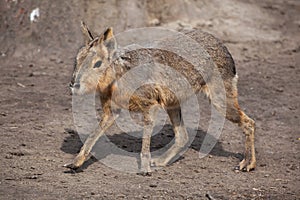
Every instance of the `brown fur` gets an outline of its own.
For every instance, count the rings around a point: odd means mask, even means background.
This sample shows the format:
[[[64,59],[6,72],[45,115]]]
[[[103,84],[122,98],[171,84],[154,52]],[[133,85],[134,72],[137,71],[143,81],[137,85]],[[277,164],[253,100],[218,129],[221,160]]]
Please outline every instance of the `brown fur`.
[[[116,49],[116,41],[111,28],[107,29],[101,36],[94,37],[83,22],[82,27],[83,32],[86,37],[86,45],[79,51],[76,61],[76,65],[71,83],[73,93],[78,94],[83,94],[98,91],[100,95],[103,111],[102,119],[97,130],[90,134],[88,138],[73,162],[65,166],[74,169],[80,167],[84,162],[89,154],[93,146],[98,139],[113,123],[115,119],[112,115],[111,106],[112,101],[119,106],[133,111],[142,112],[144,115],[144,131],[141,154],[141,172],[147,174],[151,172],[150,165],[159,166],[164,166],[181,151],[188,140],[188,136],[181,115],[180,102],[184,101],[189,97],[182,85],[173,84],[175,88],[180,93],[175,96],[174,92],[168,88],[159,84],[148,84],[142,86],[132,94],[124,88],[120,89],[117,80],[130,70],[137,66],[141,59],[164,64],[174,69],[180,74],[186,77],[194,92],[205,92],[217,110],[221,112],[227,119],[239,125],[243,130],[246,136],[245,151],[245,157],[239,166],[240,170],[246,169],[248,171],[254,169],[256,164],[254,142],[255,122],[244,113],[240,108],[238,103],[237,78],[234,62],[226,47],[217,39],[210,34],[196,30],[190,31],[184,31],[183,33],[198,42],[201,46],[210,56],[215,64],[216,68],[206,68],[204,66],[207,77],[201,76],[192,64],[176,54],[169,51],[158,49],[140,49],[131,51],[121,56],[121,59],[113,60]],[[172,123],[175,134],[175,144],[159,158],[151,159],[150,148],[150,144],[151,136],[155,114],[150,114],[150,109],[155,111],[157,107],[163,107],[167,112]],[[215,77],[220,74],[225,88],[226,96],[226,112],[224,106],[212,99],[218,94],[219,86]],[[165,45],[172,45],[174,40],[166,38]],[[98,61],[102,62],[101,68],[93,68]],[[125,99],[130,99],[129,104],[129,108],[126,108]],[[116,94],[113,100],[112,93]]]

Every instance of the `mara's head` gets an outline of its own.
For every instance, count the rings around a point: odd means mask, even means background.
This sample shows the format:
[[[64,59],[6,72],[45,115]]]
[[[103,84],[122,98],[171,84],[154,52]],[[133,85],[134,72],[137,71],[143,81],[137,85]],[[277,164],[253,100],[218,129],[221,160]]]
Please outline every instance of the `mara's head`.
[[[85,39],[85,45],[79,50],[77,55],[73,74],[70,86],[73,94],[84,94],[91,93],[100,89],[101,84],[109,84],[109,77],[106,77],[106,72],[112,61],[112,59],[116,49],[116,41],[114,37],[112,28],[107,28],[103,33],[98,36],[93,36],[91,32],[86,25],[82,21],[81,26]]]

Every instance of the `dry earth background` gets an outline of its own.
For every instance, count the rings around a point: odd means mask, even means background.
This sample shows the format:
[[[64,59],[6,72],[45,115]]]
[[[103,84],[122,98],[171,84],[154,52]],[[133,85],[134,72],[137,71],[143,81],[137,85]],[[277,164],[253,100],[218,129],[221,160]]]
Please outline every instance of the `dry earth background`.
[[[208,0],[196,1],[188,0],[110,1],[100,0],[78,1],[0,0],[0,45],[1,61],[0,128],[0,199],[206,199],[207,192],[216,199],[300,199],[299,149],[300,143],[299,103],[300,89],[300,0]],[[66,172],[62,165],[71,160],[82,145],[74,131],[71,102],[68,86],[71,76],[75,54],[82,42],[82,37],[79,25],[82,19],[97,32],[102,32],[105,27],[112,26],[117,33],[131,28],[153,26],[161,26],[176,29],[195,27],[212,33],[225,42],[236,62],[239,80],[240,105],[257,121],[257,133],[256,142],[258,162],[257,170],[247,173],[235,173],[232,168],[239,162],[243,148],[244,137],[240,129],[226,121],[221,138],[209,156],[199,160],[198,154],[205,132],[209,115],[203,106],[203,118],[196,138],[182,159],[163,169],[153,173],[152,177],[144,177],[114,170],[92,159],[85,165],[83,172],[74,174]],[[110,134],[115,143],[131,150],[139,147],[140,143],[121,134],[114,136]],[[166,144],[172,137],[172,131],[167,127],[153,144],[159,146],[159,141]],[[40,10],[40,16],[37,23],[30,23],[29,13],[37,6]],[[202,106],[208,102],[200,96]]]

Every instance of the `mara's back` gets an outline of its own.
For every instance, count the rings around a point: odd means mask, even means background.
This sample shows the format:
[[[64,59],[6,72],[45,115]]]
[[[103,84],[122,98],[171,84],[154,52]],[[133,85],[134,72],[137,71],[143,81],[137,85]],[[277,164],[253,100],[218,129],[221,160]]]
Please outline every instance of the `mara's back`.
[[[230,79],[234,77],[236,74],[235,64],[233,59],[230,53],[226,47],[222,43],[219,39],[209,33],[198,30],[192,30],[190,31],[184,31],[183,33],[188,36],[195,40],[199,45],[203,47],[211,57],[214,62],[218,68],[224,80],[228,78]]]
[[[145,72],[152,75],[159,84],[172,84],[172,87],[177,91],[186,90],[188,86],[177,81],[174,84],[174,79],[179,80],[186,79],[191,87],[197,92],[201,90],[210,80],[212,76],[216,75],[216,72],[220,74],[223,81],[232,80],[236,74],[235,65],[231,55],[227,49],[217,38],[210,34],[199,30],[191,30],[187,31],[184,31],[174,37],[159,39],[161,40],[154,40],[152,44],[147,47],[143,47],[128,51],[126,51],[120,56],[123,61],[121,66],[116,65],[115,68],[119,77],[122,77],[127,71],[131,71],[133,73],[132,68],[143,65],[149,67]],[[169,67],[175,70],[178,76],[174,77],[174,73],[164,73],[157,69],[157,67],[152,67],[156,64],[161,64],[165,71]],[[136,70],[137,74],[133,74],[135,77],[139,77],[145,80],[148,76],[140,73],[140,71]],[[181,51],[182,48],[186,51]]]

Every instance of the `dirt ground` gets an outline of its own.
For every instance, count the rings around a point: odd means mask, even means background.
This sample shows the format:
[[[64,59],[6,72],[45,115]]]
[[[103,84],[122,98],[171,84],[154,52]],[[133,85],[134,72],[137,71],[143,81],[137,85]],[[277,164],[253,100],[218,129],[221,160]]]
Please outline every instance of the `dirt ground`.
[[[2,0],[0,4],[0,59],[1,63],[0,94],[0,199],[211,199],[300,199],[300,131],[299,117],[300,113],[300,2],[296,0],[250,0],[210,0],[194,1],[190,0],[114,1],[76,1]],[[82,19],[97,32],[102,32],[105,27],[111,26],[118,32],[137,27],[160,26],[176,29],[194,27],[213,33],[225,43],[234,57],[239,77],[239,98],[241,106],[257,123],[256,140],[257,168],[249,173],[237,172],[232,170],[242,157],[244,141],[242,131],[235,125],[227,121],[217,144],[209,156],[199,160],[199,150],[207,128],[205,122],[211,116],[205,114],[205,107],[200,115],[204,118],[194,142],[181,159],[165,168],[154,172],[151,177],[145,177],[112,169],[94,159],[89,160],[80,173],[71,173],[62,166],[73,158],[82,145],[75,131],[72,113],[72,99],[68,86],[73,68],[74,58],[77,50],[83,43],[79,25]],[[140,140],[134,143],[124,135],[111,136],[116,144],[130,148],[140,148]],[[168,142],[174,133],[166,126],[165,136],[153,141],[153,146]],[[29,16],[34,8],[40,8],[40,16],[35,23],[30,23]],[[203,99],[204,106],[208,103]]]

